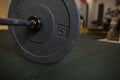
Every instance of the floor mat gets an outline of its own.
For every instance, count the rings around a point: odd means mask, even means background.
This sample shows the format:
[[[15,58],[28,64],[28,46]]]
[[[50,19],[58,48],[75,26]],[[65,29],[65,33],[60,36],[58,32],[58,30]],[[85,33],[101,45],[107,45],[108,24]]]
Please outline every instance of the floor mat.
[[[109,40],[105,38],[101,39],[98,39],[98,41],[111,43],[115,43],[120,44],[120,41],[115,41]]]
[[[9,36],[8,31],[0,31],[0,55],[0,80],[120,80],[120,44],[106,43],[101,42],[94,40],[97,39],[101,36],[87,35],[80,35],[79,39],[76,46],[74,48],[71,52],[70,54],[60,61],[54,64],[48,65],[39,64],[33,63],[22,56],[12,45],[12,41],[11,41]]]

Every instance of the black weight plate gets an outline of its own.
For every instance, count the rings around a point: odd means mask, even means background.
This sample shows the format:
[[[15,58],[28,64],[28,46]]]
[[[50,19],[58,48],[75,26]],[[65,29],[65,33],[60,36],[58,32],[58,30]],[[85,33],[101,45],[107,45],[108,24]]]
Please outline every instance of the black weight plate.
[[[33,61],[33,62],[44,63],[53,63],[61,59],[66,55],[67,55],[72,48],[75,44],[77,37],[78,39],[79,31],[79,16],[74,0],[12,0],[11,5],[9,9],[9,18],[25,19],[26,20],[31,16],[35,16],[40,17],[43,23],[41,28],[38,32],[34,32],[29,28],[25,26],[9,26],[9,28],[10,34],[11,34],[14,41],[18,48],[26,58]]]

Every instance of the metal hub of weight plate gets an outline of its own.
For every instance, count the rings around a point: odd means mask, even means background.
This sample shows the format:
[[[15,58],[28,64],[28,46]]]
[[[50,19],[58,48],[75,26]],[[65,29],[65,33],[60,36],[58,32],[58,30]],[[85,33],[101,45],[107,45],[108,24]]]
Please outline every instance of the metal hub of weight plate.
[[[31,16],[34,16],[39,17],[42,23],[40,28],[38,29],[40,30],[35,31],[28,27],[24,26],[19,27],[15,26],[9,26],[9,30],[15,43],[15,44],[17,47],[22,53],[26,58],[34,62],[41,63],[53,63],[61,59],[66,55],[67,55],[72,48],[75,44],[79,34],[79,16],[74,0],[12,0],[9,10],[9,18],[13,18],[20,19],[28,20]]]

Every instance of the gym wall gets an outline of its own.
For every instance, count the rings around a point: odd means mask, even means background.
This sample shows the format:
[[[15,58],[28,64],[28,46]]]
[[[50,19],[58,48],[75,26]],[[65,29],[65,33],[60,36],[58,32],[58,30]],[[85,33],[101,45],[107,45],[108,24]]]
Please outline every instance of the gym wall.
[[[7,0],[0,0],[0,17],[3,18],[7,18]],[[7,28],[7,26],[0,26],[0,30],[6,30]]]
[[[94,16],[93,20],[97,20],[98,16],[98,8],[99,10],[98,5],[102,3],[104,4],[104,14],[105,14],[108,8],[112,8],[113,9],[115,5],[115,0],[95,0],[95,3],[94,8],[95,6],[94,12]]]

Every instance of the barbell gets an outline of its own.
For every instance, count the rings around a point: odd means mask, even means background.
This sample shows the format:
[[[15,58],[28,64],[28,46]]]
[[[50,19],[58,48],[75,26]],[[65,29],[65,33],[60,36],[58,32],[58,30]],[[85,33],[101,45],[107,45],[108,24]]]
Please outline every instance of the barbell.
[[[50,63],[54,63],[60,60],[65,56],[68,54],[75,44],[77,39],[79,35],[79,14],[77,10],[76,4],[75,4],[74,0],[12,0],[11,4],[9,8],[8,17],[8,19],[6,19],[0,18],[0,25],[8,25],[8,29],[12,38],[13,42],[14,42],[16,47],[23,55],[25,57],[33,62],[40,63],[48,64]]]

